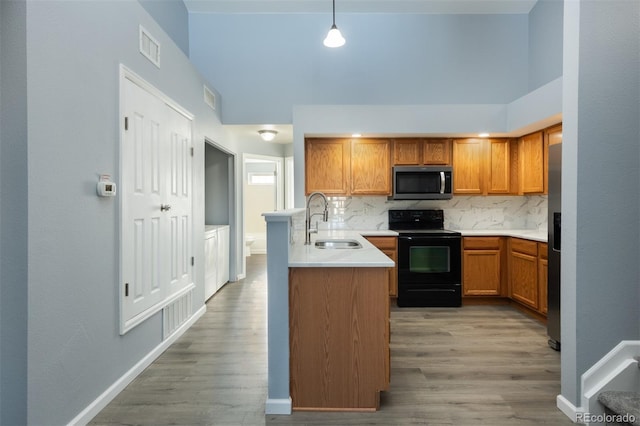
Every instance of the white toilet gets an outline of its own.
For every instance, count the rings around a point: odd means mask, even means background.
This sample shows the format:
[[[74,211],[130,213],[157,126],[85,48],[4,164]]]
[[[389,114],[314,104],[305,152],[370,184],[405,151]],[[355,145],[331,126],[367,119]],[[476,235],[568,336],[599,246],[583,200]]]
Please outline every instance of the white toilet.
[[[251,255],[251,247],[255,241],[255,237],[250,235],[246,235],[245,238],[245,256],[247,256],[247,257]]]

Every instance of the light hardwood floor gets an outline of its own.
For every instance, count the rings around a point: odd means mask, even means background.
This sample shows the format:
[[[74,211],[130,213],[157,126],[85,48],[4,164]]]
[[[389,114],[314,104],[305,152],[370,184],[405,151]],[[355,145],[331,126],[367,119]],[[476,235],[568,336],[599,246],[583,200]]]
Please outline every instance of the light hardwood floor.
[[[508,306],[472,306],[460,308],[391,308],[391,389],[382,394],[380,411],[373,413],[331,413],[295,412],[290,416],[263,415],[267,389],[266,364],[266,260],[264,254],[248,257],[247,279],[228,284],[208,302],[206,314],[117,397],[92,421],[92,425],[229,425],[290,424],[303,425],[401,425],[569,425],[574,424],[555,407],[555,398],[560,390],[559,353],[547,348],[545,326]]]

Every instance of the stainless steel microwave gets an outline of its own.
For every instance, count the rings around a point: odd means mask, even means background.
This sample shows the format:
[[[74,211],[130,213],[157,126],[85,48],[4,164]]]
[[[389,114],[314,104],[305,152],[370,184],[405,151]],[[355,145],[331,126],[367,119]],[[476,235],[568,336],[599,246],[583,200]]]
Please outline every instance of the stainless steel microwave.
[[[397,200],[425,200],[448,199],[452,198],[453,179],[451,166],[395,166],[393,169],[393,194],[391,198]]]

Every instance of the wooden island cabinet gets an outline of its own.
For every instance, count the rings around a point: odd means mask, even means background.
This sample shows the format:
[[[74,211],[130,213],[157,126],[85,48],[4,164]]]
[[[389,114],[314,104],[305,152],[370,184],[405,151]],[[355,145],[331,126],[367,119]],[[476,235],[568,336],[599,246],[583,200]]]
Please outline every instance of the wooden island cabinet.
[[[386,268],[349,267],[304,267],[289,269],[289,288],[290,366],[290,393],[294,410],[333,411],[372,411],[379,408],[380,391],[388,390],[390,378],[388,275]]]

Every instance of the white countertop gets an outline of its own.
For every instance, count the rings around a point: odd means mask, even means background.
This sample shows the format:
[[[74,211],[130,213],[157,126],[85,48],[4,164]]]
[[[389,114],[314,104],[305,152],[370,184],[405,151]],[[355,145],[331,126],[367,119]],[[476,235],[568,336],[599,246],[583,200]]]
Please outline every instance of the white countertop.
[[[546,243],[548,239],[547,230],[518,229],[493,229],[491,230],[458,230],[462,235],[463,237],[480,236],[504,236],[528,239],[540,242]]]
[[[312,245],[305,245],[301,243],[292,244],[289,259],[289,267],[394,267],[395,263],[381,251],[374,246],[363,237],[363,235],[372,236],[394,236],[398,234],[392,231],[346,231],[342,230],[338,231],[320,231],[319,234],[312,234],[311,239]],[[315,247],[314,242],[319,239],[356,239],[363,247],[359,249],[320,249]]]

